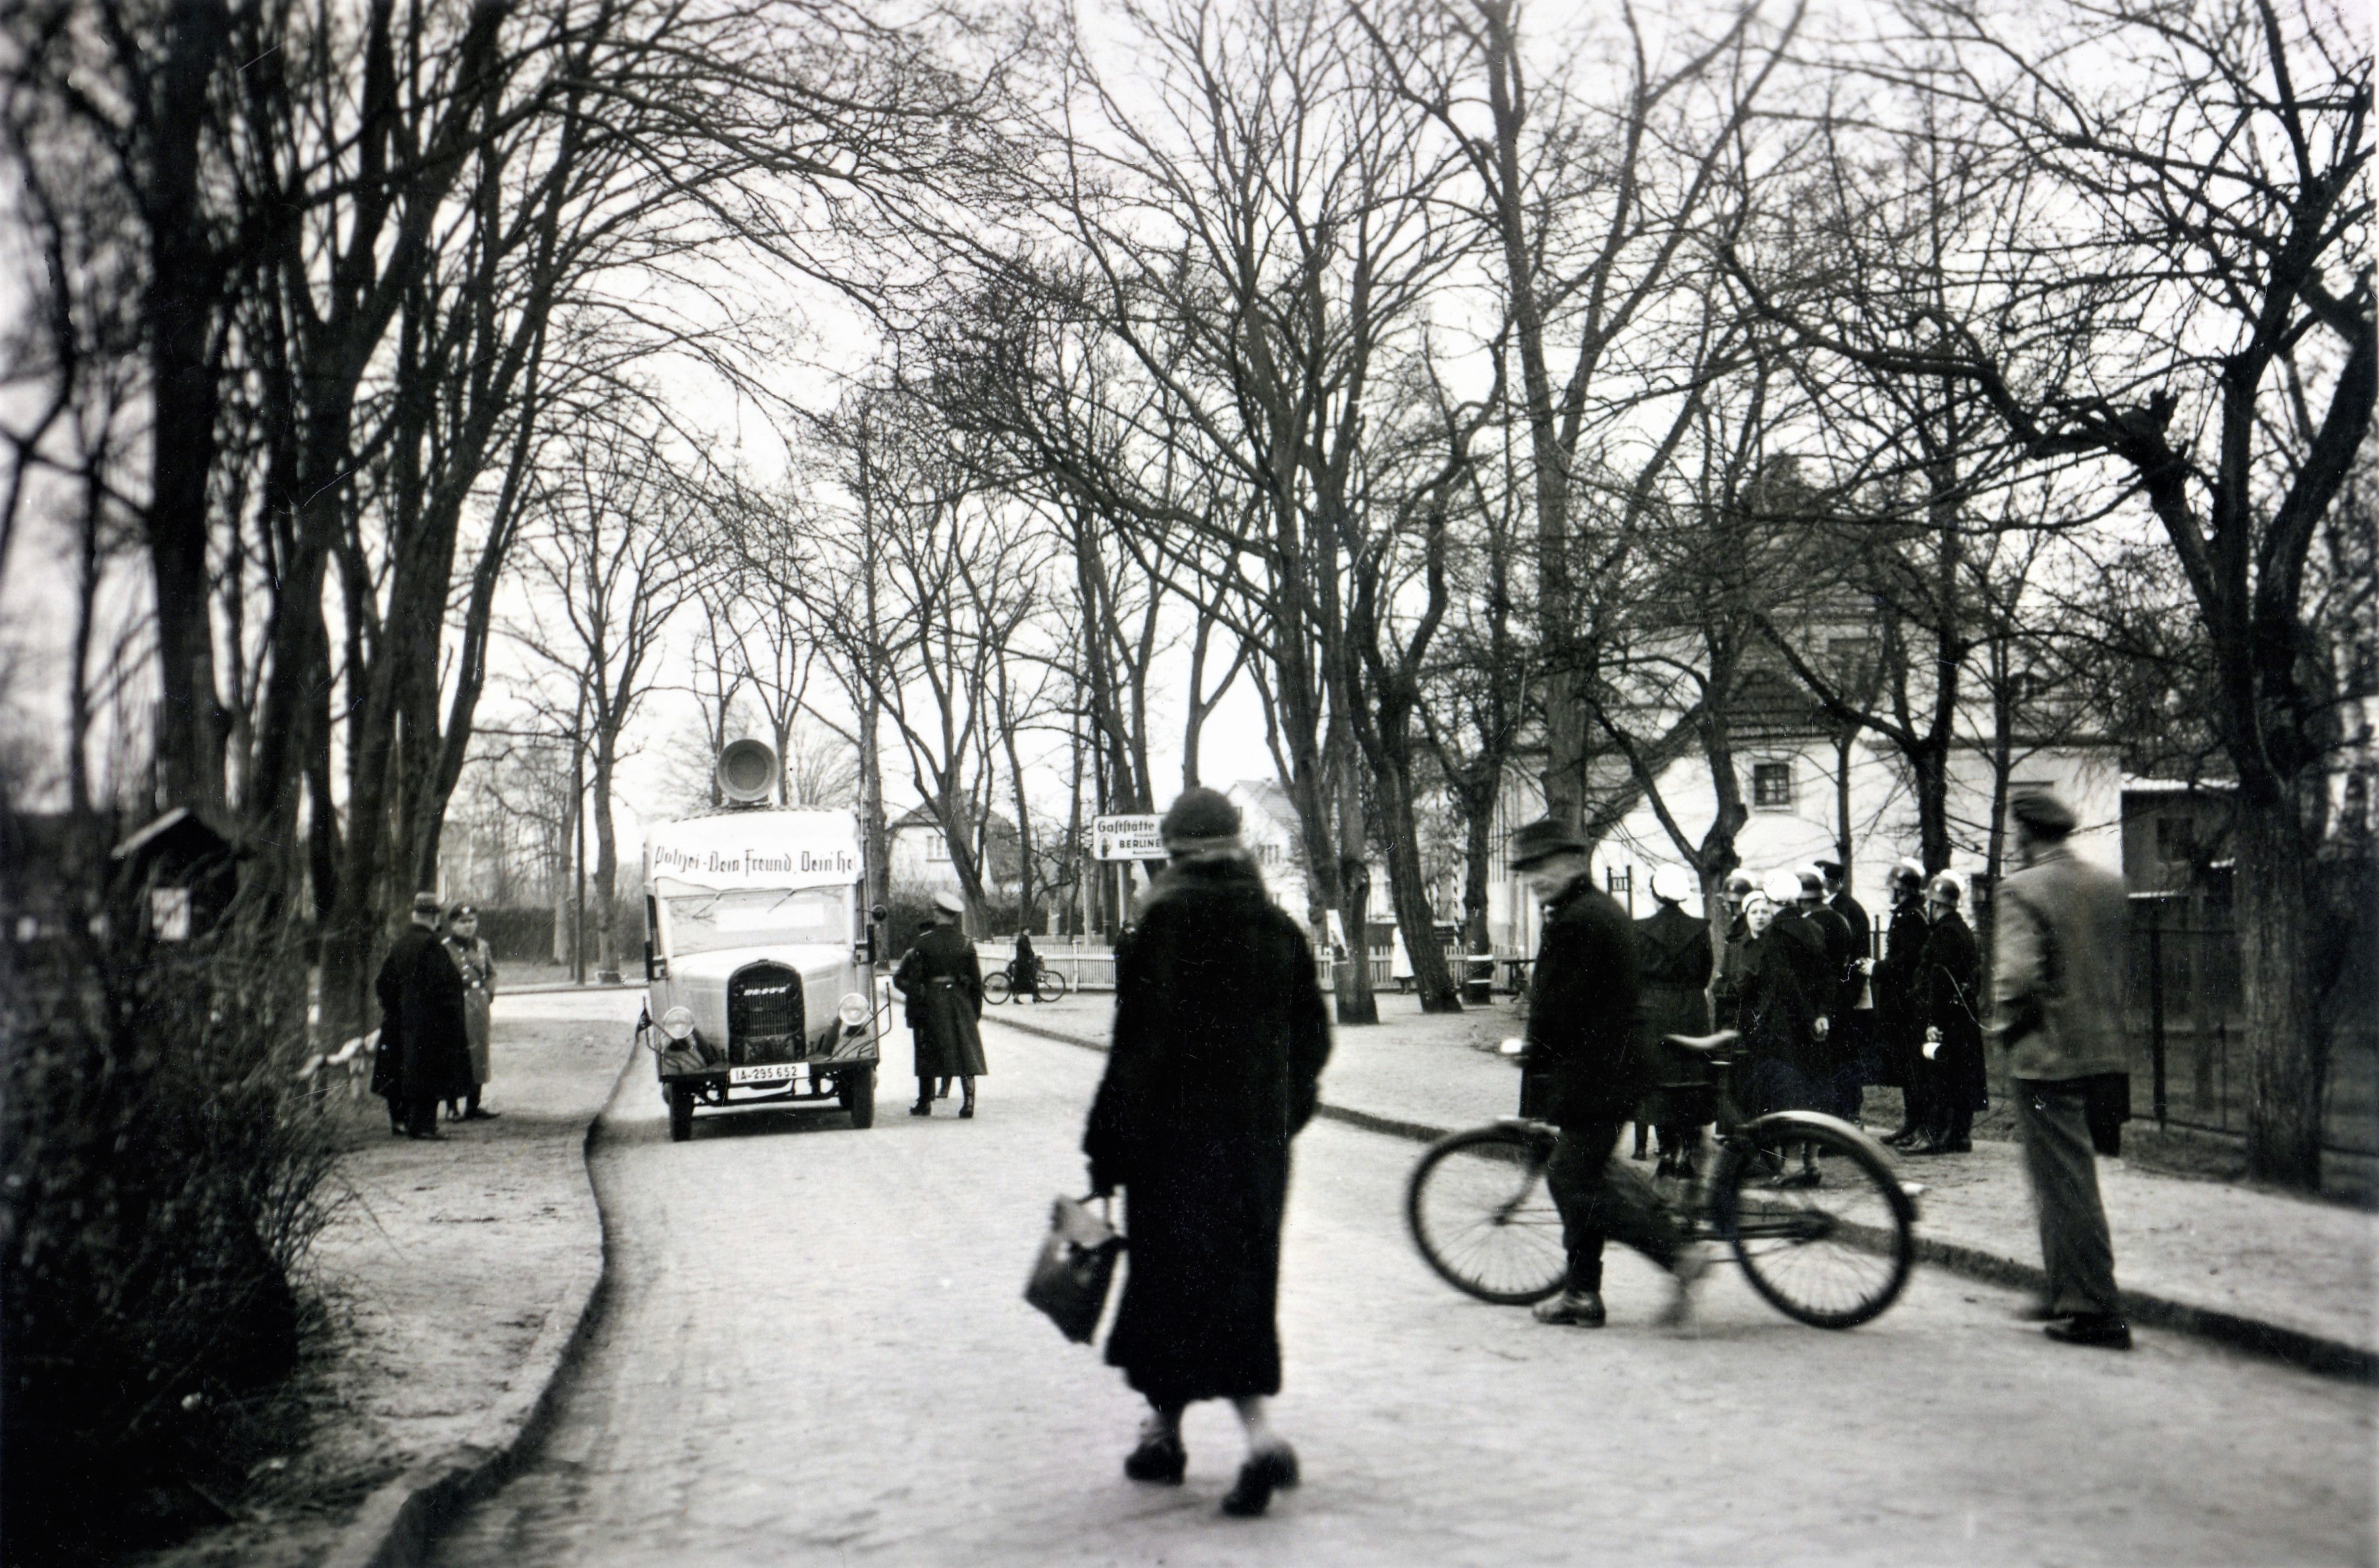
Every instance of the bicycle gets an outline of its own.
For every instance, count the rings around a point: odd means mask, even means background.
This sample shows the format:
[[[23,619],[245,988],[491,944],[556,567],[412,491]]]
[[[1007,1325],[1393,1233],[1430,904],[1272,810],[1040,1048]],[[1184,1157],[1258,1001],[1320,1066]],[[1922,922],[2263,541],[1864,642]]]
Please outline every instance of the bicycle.
[[[984,976],[984,999],[987,1004],[996,1004],[1022,998],[1014,995],[1014,966],[1012,961]],[[1059,1000],[1068,993],[1068,983],[1063,976],[1045,962],[1041,965],[1035,986],[1032,994],[1038,1002],[1050,1003]]]
[[[1898,1297],[1913,1269],[1916,1186],[1899,1181],[1882,1147],[1849,1123],[1823,1113],[1787,1110],[1745,1120],[1733,1101],[1728,1081],[1736,1031],[1700,1037],[1667,1035],[1662,1043],[1707,1070],[1708,1080],[1680,1086],[1716,1089],[1716,1157],[1687,1167],[1709,1172],[1669,1182],[1668,1199],[1687,1243],[1727,1243],[1757,1293],[1783,1314],[1812,1326],[1844,1330],[1874,1320]],[[1442,1278],[1477,1298],[1498,1304],[1525,1305],[1552,1297],[1567,1276],[1560,1216],[1542,1178],[1559,1129],[1540,1120],[1515,1117],[1449,1134],[1424,1152],[1408,1181],[1406,1208],[1408,1227],[1422,1256]],[[1833,1166],[1818,1174],[1821,1155]]]

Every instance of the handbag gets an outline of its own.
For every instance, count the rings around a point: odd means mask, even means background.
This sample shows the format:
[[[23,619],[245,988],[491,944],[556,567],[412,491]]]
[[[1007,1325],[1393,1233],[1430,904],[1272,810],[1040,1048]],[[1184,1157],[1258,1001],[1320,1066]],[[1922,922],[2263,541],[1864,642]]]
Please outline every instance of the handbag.
[[[1105,1215],[1110,1201],[1101,1199],[1102,1212],[1093,1212],[1087,1200],[1060,1197],[1054,1203],[1050,1228],[1038,1251],[1023,1292],[1025,1300],[1049,1317],[1069,1341],[1089,1343],[1104,1310],[1117,1258],[1127,1243]]]

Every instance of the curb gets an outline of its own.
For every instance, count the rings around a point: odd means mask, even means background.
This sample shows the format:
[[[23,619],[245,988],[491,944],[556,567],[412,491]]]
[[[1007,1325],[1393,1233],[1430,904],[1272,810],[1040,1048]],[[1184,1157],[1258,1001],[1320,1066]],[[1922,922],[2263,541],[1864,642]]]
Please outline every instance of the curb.
[[[2126,1318],[2134,1324],[2183,1333],[2288,1363],[2311,1373],[2379,1384],[2379,1352],[2229,1312],[2192,1306],[2147,1293],[2125,1291],[2122,1298]],[[2048,1285],[2041,1268],[1976,1248],[1924,1236],[1920,1230],[1914,1240],[1917,1260],[1987,1284],[2044,1295]],[[1452,1130],[1323,1103],[1317,1105],[1315,1116],[1379,1134],[1421,1143],[1433,1142]],[[1104,1055],[1105,1044],[1044,1026],[1002,1019],[996,1021],[1027,1033]]]
[[[595,1259],[575,1272],[483,1427],[489,1441],[461,1443],[372,1491],[321,1560],[319,1568],[407,1568],[426,1561],[430,1549],[460,1511],[501,1488],[542,1435],[555,1415],[559,1373],[571,1363],[599,1316],[597,1306],[609,1283],[607,1236]],[[591,1155],[604,1116],[636,1059],[632,1048],[581,1140],[582,1166]],[[602,1237],[599,1204],[594,1217]],[[592,1201],[592,1170],[586,1172]]]

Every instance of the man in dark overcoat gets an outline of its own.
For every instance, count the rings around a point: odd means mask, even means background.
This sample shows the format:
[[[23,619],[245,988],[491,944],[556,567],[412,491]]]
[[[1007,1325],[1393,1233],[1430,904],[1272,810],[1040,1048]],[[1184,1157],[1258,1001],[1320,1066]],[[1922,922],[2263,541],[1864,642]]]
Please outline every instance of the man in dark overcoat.
[[[1922,1059],[1923,1010],[1917,999],[1923,947],[1929,929],[1924,914],[1924,872],[1920,862],[1906,857],[1896,862],[1889,876],[1891,908],[1883,948],[1873,975],[1877,1011],[1876,1027],[1883,1037],[1879,1054],[1888,1083],[1896,1083],[1903,1092],[1902,1125],[1883,1141],[1897,1148],[1923,1140],[1933,1125],[1929,1065]]]
[[[1747,899],[1756,887],[1749,874],[1737,869],[1727,876],[1721,898],[1729,919],[1711,989],[1712,1014],[1721,1028],[1732,1028],[1738,1012],[1741,986],[1748,971],[1750,933],[1745,911]]]
[[[1607,1317],[1600,1293],[1604,1242],[1615,1237],[1677,1275],[1676,1312],[1701,1260],[1681,1245],[1670,1214],[1653,1187],[1629,1165],[1612,1163],[1620,1132],[1652,1081],[1643,1039],[1639,971],[1634,929],[1623,908],[1593,886],[1585,843],[1557,820],[1544,819],[1519,827],[1511,840],[1510,861],[1545,909],[1540,946],[1532,969],[1523,1067],[1540,1085],[1535,1113],[1561,1129],[1546,1170],[1547,1188],[1562,1216],[1567,1267],[1564,1290],[1533,1309],[1540,1323],[1601,1327]]]
[[[1273,902],[1240,840],[1238,810],[1217,790],[1187,790],[1160,824],[1170,863],[1147,892],[1131,941],[1120,950],[1112,1046],[1082,1140],[1094,1193],[1126,1192],[1127,1279],[1105,1356],[1151,1404],[1152,1415],[1124,1468],[1133,1479],[1178,1483],[1187,1462],[1178,1429],[1183,1407],[1198,1399],[1230,1398],[1247,1432],[1248,1454],[1225,1510],[1238,1514],[1263,1513],[1274,1489],[1297,1484],[1295,1453],[1270,1430],[1265,1401],[1282,1382],[1275,1314],[1280,1235],[1290,1168],[1289,1141],[1312,1116],[1331,1042],[1311,947],[1302,930]]]
[[[1850,937],[1850,956],[1846,963],[1841,1006],[1834,1019],[1835,1044],[1843,1066],[1842,1115],[1854,1121],[1862,1121],[1865,1085],[1883,1080],[1878,1057],[1879,1048],[1869,975],[1873,952],[1873,922],[1865,908],[1849,891],[1844,864],[1838,860],[1821,859],[1815,862],[1821,876],[1826,907],[1842,920]]]
[[[379,971],[373,987],[382,1013],[380,1046],[374,1067],[373,1089],[387,1098],[393,1128],[401,1123],[406,1137],[434,1141],[445,1136],[437,1129],[437,1110],[442,1101],[465,1098],[473,1089],[464,977],[438,935],[442,905],[434,894],[423,893],[414,899],[410,925],[394,940]]]
[[[1933,878],[1926,890],[1926,910],[1930,930],[1920,958],[1920,990],[1925,1019],[1924,1041],[1919,1052],[1931,1070],[1933,1123],[1928,1138],[1910,1147],[1913,1154],[1970,1153],[1972,1120],[1988,1104],[1981,1019],[1979,947],[1960,911],[1962,891],[1957,878],[1945,872]]]
[[[1851,1119],[1856,1118],[1858,1104],[1854,1055],[1847,1017],[1856,997],[1854,934],[1846,919],[1830,906],[1826,898],[1823,874],[1815,863],[1795,870],[1800,890],[1796,910],[1802,927],[1817,935],[1822,947],[1824,979],[1819,993],[1819,1007],[1828,1027],[1821,1033],[1825,1059],[1819,1066],[1822,1099],[1817,1108]]]
[[[1704,1127],[1714,1119],[1714,1095],[1698,1070],[1680,1071],[1687,1066],[1660,1043],[1665,1034],[1704,1035],[1709,1031],[1707,988],[1714,967],[1709,923],[1685,912],[1681,904],[1691,889],[1691,878],[1677,867],[1657,867],[1650,883],[1656,911],[1636,926],[1644,1023],[1645,1061],[1652,1065],[1654,1086],[1636,1115],[1639,1159],[1645,1124],[1658,1128],[1660,1162],[1655,1176],[1690,1176]]]
[[[2076,821],[2070,809],[2047,792],[2026,792],[2010,803],[2023,868],[2003,879],[1994,899],[1993,1027],[2007,1050],[2016,1118],[2039,1219],[2048,1297],[2041,1306],[2050,1337],[2071,1344],[2129,1350],[2132,1338],[2120,1312],[2109,1233],[2099,1192],[2088,1116],[2093,1087],[2125,1070],[2126,894],[2119,875],[2080,861],[2066,845]]]
[[[935,920],[897,966],[891,982],[903,995],[905,1020],[912,1031],[918,1096],[910,1115],[923,1116],[931,1115],[935,1080],[957,1075],[962,1082],[961,1120],[974,1116],[976,1078],[987,1072],[978,1025],[984,994],[977,951],[960,927],[966,905],[959,893],[945,891],[935,894]]]

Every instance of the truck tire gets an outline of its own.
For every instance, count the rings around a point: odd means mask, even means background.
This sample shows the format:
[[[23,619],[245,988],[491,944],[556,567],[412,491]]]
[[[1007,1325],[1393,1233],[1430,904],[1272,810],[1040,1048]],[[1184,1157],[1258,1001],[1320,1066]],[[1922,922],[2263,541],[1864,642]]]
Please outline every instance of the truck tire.
[[[847,1070],[839,1078],[838,1086],[840,1104],[850,1116],[853,1129],[866,1129],[872,1127],[875,1117],[875,1069],[872,1066]]]
[[[669,1086],[669,1121],[670,1140],[674,1142],[689,1141],[693,1134],[694,1097],[693,1085],[677,1081]]]

